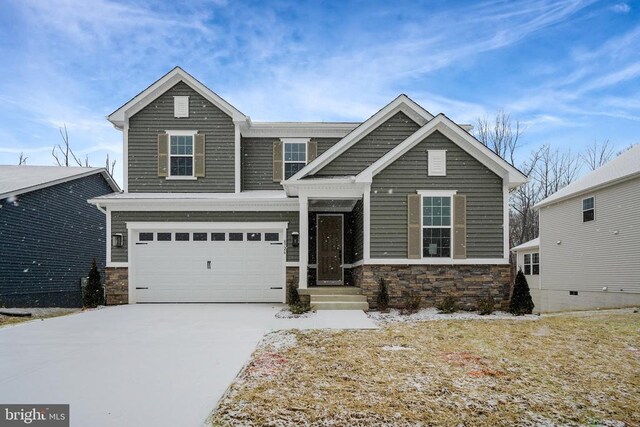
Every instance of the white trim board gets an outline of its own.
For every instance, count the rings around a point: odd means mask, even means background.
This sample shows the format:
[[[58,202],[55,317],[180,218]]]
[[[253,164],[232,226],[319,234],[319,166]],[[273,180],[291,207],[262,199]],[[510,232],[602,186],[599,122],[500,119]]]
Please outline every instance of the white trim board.
[[[396,258],[392,258],[386,259],[382,258],[371,258],[364,261],[364,265],[508,265],[509,261],[508,258],[473,258],[461,259],[439,258],[408,259]]]
[[[254,137],[293,138],[298,137],[309,138],[313,137],[320,138],[343,138],[361,124],[360,123],[342,122],[333,123],[329,122],[253,122],[250,120],[241,124],[241,133],[243,137]]]
[[[210,211],[214,212],[227,211],[244,211],[248,212],[261,211],[282,211],[293,212],[298,211],[299,207],[298,200],[294,198],[290,198],[277,200],[263,199],[246,199],[244,200],[220,199],[121,199],[90,199],[89,203],[93,204],[99,207],[106,207],[112,210],[123,211]]]
[[[371,182],[375,176],[434,132],[438,131],[479,161],[509,184],[510,189],[516,187],[528,181],[527,177],[477,140],[470,134],[441,113],[374,163],[357,175],[356,182]]]
[[[226,230],[239,230],[256,229],[265,230],[288,229],[288,222],[214,222],[188,222],[174,221],[172,222],[126,222],[127,229],[134,230],[197,230],[203,229]]]
[[[364,137],[371,131],[376,128],[399,112],[404,113],[421,126],[424,126],[429,120],[433,119],[433,115],[405,95],[403,93],[380,110],[343,138],[290,178],[293,181],[298,180],[307,175],[315,173],[331,162]]]
[[[107,268],[127,268],[129,267],[129,263],[127,262],[107,262],[106,265]]]

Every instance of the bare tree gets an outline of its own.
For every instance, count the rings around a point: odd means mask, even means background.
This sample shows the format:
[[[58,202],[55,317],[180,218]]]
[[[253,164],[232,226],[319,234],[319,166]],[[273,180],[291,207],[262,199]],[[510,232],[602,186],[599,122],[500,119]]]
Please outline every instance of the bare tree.
[[[113,176],[115,168],[116,163],[116,159],[115,159],[111,161],[110,160],[109,154],[107,152],[105,163],[105,167],[109,174]]]
[[[85,161],[84,165],[78,158],[72,150],[70,145],[68,132],[65,124],[63,128],[58,128],[64,144],[55,144],[52,150],[52,155],[56,161],[59,166],[63,166],[67,167],[70,166],[70,162],[73,161],[79,166],[89,167],[88,156],[85,157]]]
[[[538,196],[540,200],[548,197],[572,182],[578,177],[581,167],[580,156],[573,153],[569,150],[562,152],[558,149],[553,150],[547,145],[543,145],[539,151],[539,160],[536,166],[531,173],[531,177],[537,186],[539,192]]]
[[[518,168],[526,175],[530,177],[530,181],[522,185],[510,194],[510,231],[509,240],[512,247],[532,239],[538,236],[538,214],[533,208],[535,204],[572,182],[576,179],[582,166],[581,157],[570,150],[564,151],[553,149],[548,145],[544,145],[531,153],[528,159],[519,164]],[[509,113],[500,110],[493,120],[478,118],[475,134],[476,138],[494,152],[515,166],[515,160],[520,148],[519,141],[523,131],[519,121],[513,122]]]
[[[513,125],[510,114],[500,110],[496,115],[494,120],[491,122],[486,118],[478,118],[475,134],[477,139],[501,157],[509,162],[513,165],[515,164],[515,155],[519,146],[518,143],[523,131],[517,119]]]
[[[58,165],[68,167],[74,163],[81,167],[90,167],[89,157],[86,154],[83,160],[82,160],[76,155],[71,147],[67,129],[65,124],[59,131],[63,141],[62,144],[55,144],[51,153]],[[111,160],[108,154],[107,154],[105,162],[105,168],[112,176],[114,173],[116,160]]]
[[[19,156],[19,161],[18,165],[22,165],[26,164],[26,162],[28,158],[29,157],[25,156],[24,152],[21,152]]]
[[[595,170],[612,159],[614,155],[614,148],[608,139],[600,144],[594,139],[593,143],[586,147],[585,152],[581,156],[584,163],[590,170]]]

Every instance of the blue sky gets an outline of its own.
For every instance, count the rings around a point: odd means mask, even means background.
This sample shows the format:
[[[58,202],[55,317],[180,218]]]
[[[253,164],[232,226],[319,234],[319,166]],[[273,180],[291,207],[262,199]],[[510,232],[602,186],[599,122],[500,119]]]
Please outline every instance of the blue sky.
[[[2,61],[0,85],[0,164],[15,164],[22,150],[29,158],[27,164],[52,164],[51,147],[60,141],[58,127],[67,124],[73,148],[93,164],[102,167],[106,153],[119,159],[115,177],[121,182],[122,135],[103,118],[176,65],[181,66],[254,120],[295,121],[361,121],[403,92],[434,113],[442,112],[459,122],[472,123],[503,108],[526,126],[521,159],[541,143],[577,151],[594,140],[609,139],[618,149],[640,141],[640,1],[480,1],[307,2],[299,1],[247,2],[216,0],[184,2],[89,0],[5,0],[0,3],[0,54]]]

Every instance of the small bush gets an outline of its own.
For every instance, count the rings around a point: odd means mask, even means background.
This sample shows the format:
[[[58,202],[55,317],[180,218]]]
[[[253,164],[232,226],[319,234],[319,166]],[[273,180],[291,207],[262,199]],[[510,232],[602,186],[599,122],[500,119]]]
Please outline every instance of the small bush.
[[[377,298],[377,309],[380,311],[388,311],[389,300],[388,289],[387,284],[384,278],[381,278],[379,282],[379,292]]]
[[[419,292],[411,291],[406,297],[405,305],[407,314],[412,314],[418,312],[422,301],[422,297]]]
[[[516,276],[513,292],[510,303],[510,312],[514,315],[518,316],[532,313],[534,306],[530,293],[530,290],[525,276],[521,269],[519,270]]]
[[[307,304],[303,304],[303,303],[299,301],[298,303],[290,305],[289,308],[292,314],[299,315],[307,312],[311,309],[310,308]]]
[[[96,260],[94,257],[88,277],[87,283],[84,289],[83,296],[83,306],[86,308],[94,308],[100,305],[104,305],[104,291],[99,270],[97,266]]]
[[[289,305],[295,305],[300,303],[300,297],[297,288],[293,282],[289,282],[288,285],[287,290],[288,292],[287,301]]]
[[[488,297],[480,299],[478,303],[478,311],[480,315],[488,315],[492,314],[495,310],[495,301],[493,297],[489,296]]]
[[[449,295],[444,298],[441,302],[436,305],[436,308],[442,313],[453,313],[457,311],[458,310],[458,306],[457,301],[455,297]]]

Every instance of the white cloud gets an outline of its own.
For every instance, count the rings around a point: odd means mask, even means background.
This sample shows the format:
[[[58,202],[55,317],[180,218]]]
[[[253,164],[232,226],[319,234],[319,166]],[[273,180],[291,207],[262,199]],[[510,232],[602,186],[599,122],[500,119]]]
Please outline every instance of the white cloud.
[[[631,11],[631,7],[626,3],[622,2],[624,3],[618,3],[613,6],[611,8],[614,12],[619,13],[627,14]]]

